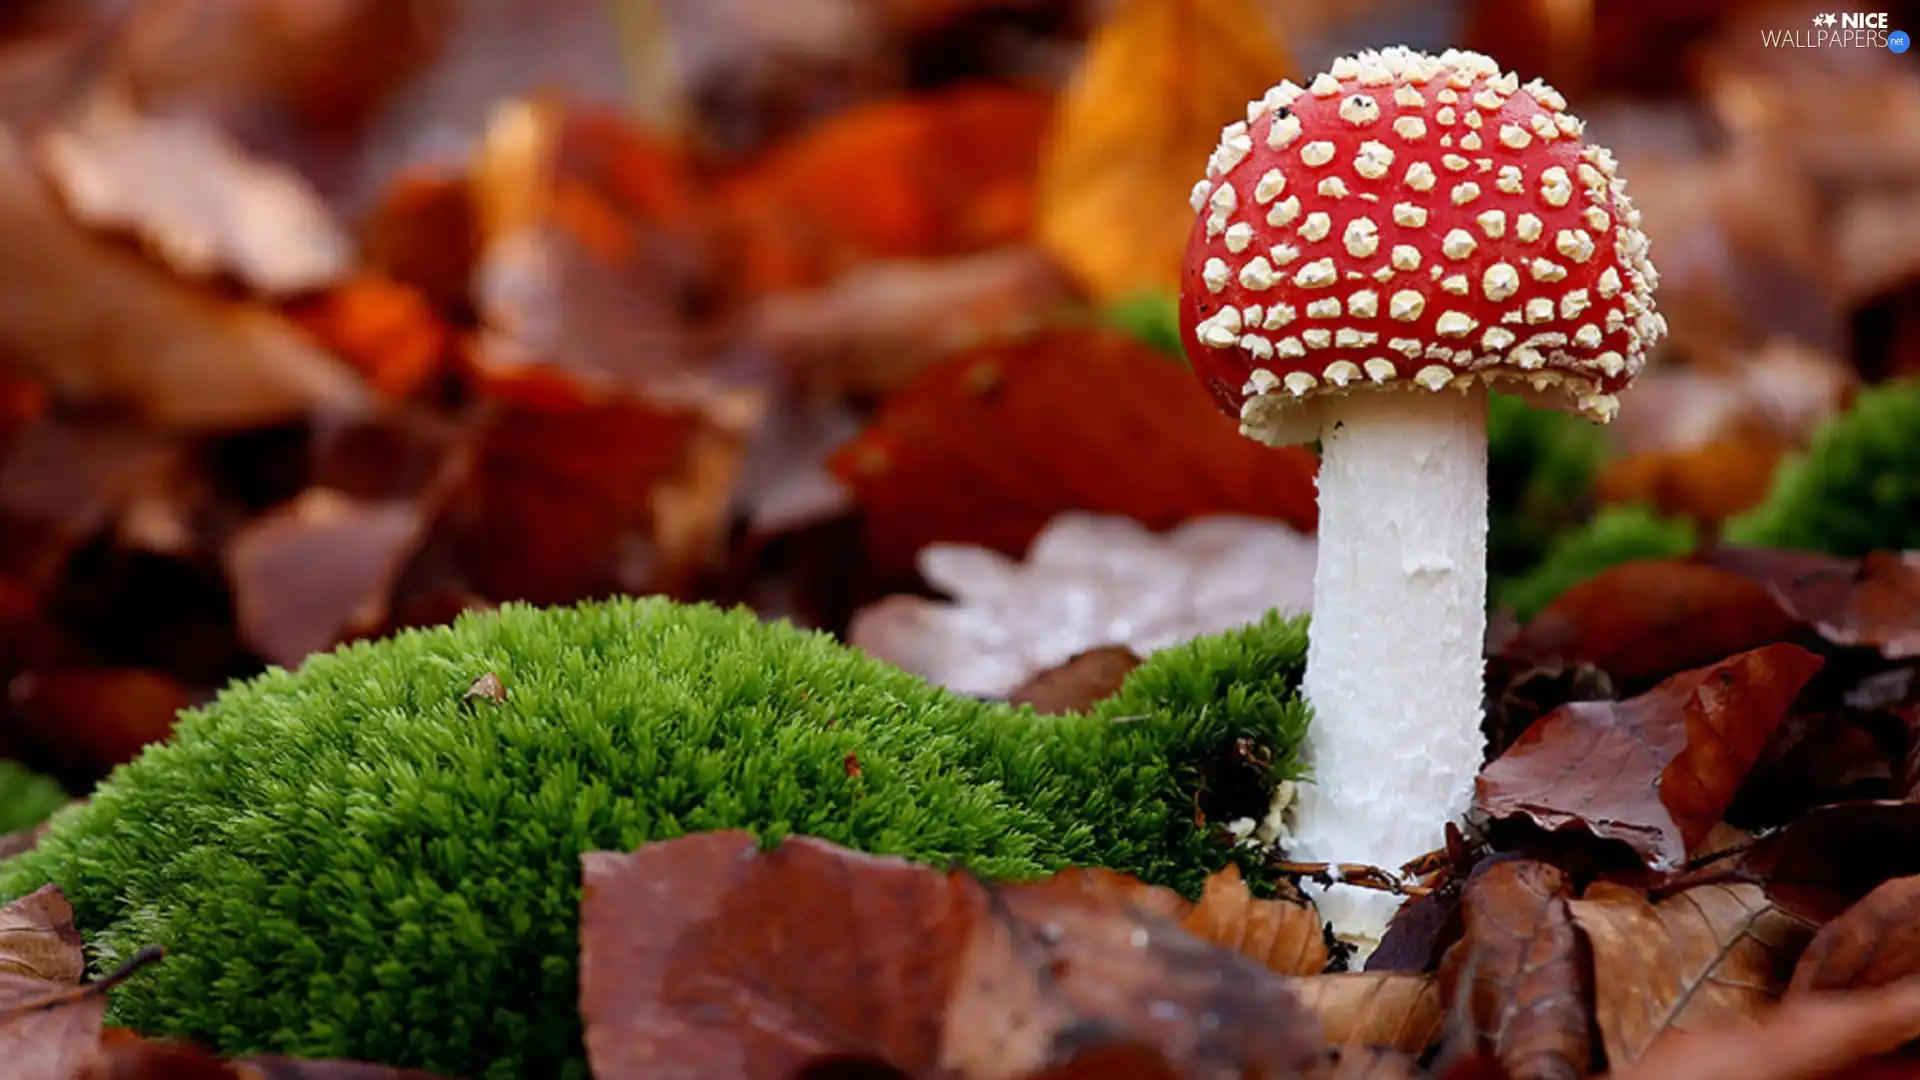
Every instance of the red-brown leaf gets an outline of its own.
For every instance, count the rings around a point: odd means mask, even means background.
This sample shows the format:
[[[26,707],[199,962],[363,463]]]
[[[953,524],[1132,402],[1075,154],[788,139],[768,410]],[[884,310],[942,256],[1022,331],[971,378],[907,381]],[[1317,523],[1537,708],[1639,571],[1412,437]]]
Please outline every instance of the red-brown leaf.
[[[225,1061],[194,1046],[137,1039],[113,1040],[85,1067],[73,1075],[72,1080],[442,1080],[434,1073],[367,1063],[268,1056]]]
[[[1765,588],[1729,571],[1675,560],[1631,562],[1606,570],[1566,591],[1532,620],[1503,652],[1512,659],[1539,666],[1553,662],[1590,663],[1625,683],[1651,680],[1719,661],[1736,653],[1795,637],[1801,623],[1782,609]]]
[[[0,1059],[5,1059],[7,1080],[68,1080],[75,1067],[90,1058],[99,1042],[106,1003],[104,994],[77,991],[86,966],[80,938],[74,926],[72,908],[55,886],[48,886],[0,908],[0,922],[7,934],[0,942]]]
[[[1641,696],[1621,702],[1582,702],[1564,706],[1531,726],[1507,752],[1484,769],[1477,783],[1478,807],[1494,817],[1523,816],[1550,830],[1572,825],[1627,844],[1654,870],[1667,873],[1682,866],[1693,848],[1719,820],[1798,693],[1823,662],[1815,655],[1794,645],[1776,644],[1747,652],[1711,666],[1676,675]]]
[[[1814,1080],[1844,1076],[1851,1080],[1911,1080],[1912,1067],[1884,1072],[1868,1071],[1869,1060],[1896,1050],[1920,1036],[1920,980],[1908,979],[1880,989],[1856,992],[1793,995],[1767,1013],[1757,1024],[1707,1033],[1680,1032],[1660,1042],[1635,1065],[1612,1072],[1612,1080],[1699,1080],[1722,1077],[1743,1080]]]
[[[917,1076],[1004,1077],[1067,1064],[1066,1032],[1100,1029],[1103,1041],[1144,1043],[1186,1074],[1283,1075],[1312,1064],[1321,1049],[1318,1025],[1278,979],[1251,962],[1187,935],[1123,878],[1072,873],[1031,885],[987,886],[970,877],[797,838],[762,853],[747,833],[720,831],[650,845],[631,855],[587,854],[582,923],[582,1005],[589,1056],[599,1080],[652,1077],[668,1062],[684,1077],[784,1076],[825,1059],[876,1061]]]
[[[1466,935],[1450,950],[1440,972],[1442,995],[1472,1021],[1475,1047],[1493,1054],[1513,1080],[1551,1080],[1588,1075],[1592,1051],[1588,1012],[1591,994],[1581,943],[1569,914],[1566,877],[1549,864],[1519,859],[1488,863],[1465,885],[1462,908]]]
[[[1237,514],[1281,520],[1308,530],[1316,519],[1313,457],[1303,449],[1273,450],[1240,436],[1234,421],[1220,414],[1186,369],[1132,339],[1096,331],[1055,330],[1016,344],[987,346],[930,368],[887,403],[872,426],[835,456],[833,469],[854,491],[864,517],[871,552],[884,573],[906,573],[919,549],[933,542],[970,543],[1018,556],[1056,513],[1071,509],[1126,515],[1156,530],[1209,514]]]
[[[1695,1032],[1749,1025],[1780,992],[1793,959],[1809,937],[1809,927],[1768,902],[1759,886],[1703,884],[1653,904],[1637,890],[1601,881],[1571,904],[1573,918],[1592,946],[1596,1017],[1609,1062],[1616,1070],[1634,1063],[1671,1031]]]
[[[1841,646],[1872,648],[1894,661],[1920,656],[1920,553],[1874,552],[1859,560],[1808,552],[1747,548],[1729,548],[1702,554],[1700,560],[1737,574],[1764,587],[1788,613],[1810,625],[1823,639]]]
[[[1794,993],[1884,987],[1920,973],[1920,876],[1906,876],[1887,881],[1819,930],[1800,957],[1789,989]]]

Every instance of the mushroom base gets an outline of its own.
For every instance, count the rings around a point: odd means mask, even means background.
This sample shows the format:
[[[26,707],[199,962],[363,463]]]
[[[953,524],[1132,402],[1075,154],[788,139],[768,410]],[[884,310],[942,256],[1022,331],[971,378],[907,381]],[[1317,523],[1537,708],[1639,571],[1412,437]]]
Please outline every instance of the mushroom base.
[[[1313,780],[1298,791],[1287,851],[1296,860],[1360,863],[1391,870],[1443,844],[1445,824],[1465,812],[1484,755],[1483,710],[1487,509],[1487,394],[1483,387],[1438,392],[1358,392],[1320,402],[1323,455],[1319,476],[1318,558],[1304,694],[1315,711],[1304,749]],[[1394,895],[1337,885],[1315,896],[1337,935],[1370,953],[1400,901]]]

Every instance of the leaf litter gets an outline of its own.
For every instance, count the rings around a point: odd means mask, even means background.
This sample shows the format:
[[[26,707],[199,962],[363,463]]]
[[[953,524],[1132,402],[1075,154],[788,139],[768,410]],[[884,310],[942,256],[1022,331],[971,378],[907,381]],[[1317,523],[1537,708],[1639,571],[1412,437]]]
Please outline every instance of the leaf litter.
[[[472,608],[634,591],[743,602],[833,631],[944,684],[1063,712],[1090,706],[1151,649],[1310,599],[1315,457],[1251,445],[1147,336],[1116,331],[1107,311],[1174,283],[1192,173],[1247,99],[1340,40],[1418,31],[1404,3],[950,0],[779,6],[621,3],[621,26],[519,0],[468,11],[375,3],[211,5],[148,0],[114,23],[99,5],[28,4],[0,27],[0,419],[0,750],[84,791],[233,676]],[[1658,100],[1597,109],[1594,129],[1630,162],[1675,331],[1567,512],[1636,504],[1702,526],[1697,551],[1596,569],[1489,647],[1489,762],[1448,850],[1391,873],[1410,896],[1383,949],[1350,972],[1284,868],[1218,874],[1193,901],[1086,867],[1032,884],[995,883],[791,839],[775,848],[716,833],[588,857],[582,1006],[597,1075],[827,1076],[1158,1077],[1891,1077],[1915,1075],[1920,857],[1920,568],[1908,542],[1831,552],[1724,545],[1717,526],[1766,497],[1784,461],[1860,388],[1920,372],[1920,260],[1903,240],[1920,92],[1880,64],[1837,74],[1788,49],[1757,53],[1745,4],[1679,28],[1638,5],[1597,5],[1569,38],[1563,7],[1465,4],[1462,43],[1537,61],[1570,94],[1653,93]],[[0,909],[0,1036],[11,1077],[426,1080],[376,1063],[233,1060],[105,1027],[109,995],[158,953],[90,982],[70,909],[46,889]],[[493,671],[463,672],[468,708],[495,708],[510,691]]]

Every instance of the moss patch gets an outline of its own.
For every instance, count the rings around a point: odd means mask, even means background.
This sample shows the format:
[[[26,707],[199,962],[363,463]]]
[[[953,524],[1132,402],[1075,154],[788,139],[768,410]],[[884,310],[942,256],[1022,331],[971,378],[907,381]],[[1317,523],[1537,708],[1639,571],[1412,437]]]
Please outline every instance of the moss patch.
[[[1306,658],[1304,622],[1275,620],[1157,654],[1089,717],[1054,718],[948,694],[820,635],[758,622],[751,613],[641,599],[563,609],[516,607],[311,658],[297,673],[273,672],[229,689],[211,705],[184,715],[174,738],[114,773],[85,807],[57,821],[37,851],[0,866],[0,894],[11,898],[53,880],[71,897],[99,968],[110,968],[144,944],[166,944],[169,958],[116,992],[113,1020],[148,1033],[192,1037],[225,1051],[363,1058],[475,1077],[585,1076],[576,1006],[577,855],[700,831],[744,826],[769,841],[792,832],[1007,878],[1033,877],[1070,864],[1113,866],[1190,892],[1230,856],[1217,838],[1192,827],[1195,802],[1234,814],[1296,768],[1293,756],[1306,716],[1292,695]],[[466,688],[488,671],[508,687],[505,703],[463,699]]]
[[[69,801],[69,795],[57,782],[10,760],[0,760],[0,833],[8,833],[29,828],[40,823]]]

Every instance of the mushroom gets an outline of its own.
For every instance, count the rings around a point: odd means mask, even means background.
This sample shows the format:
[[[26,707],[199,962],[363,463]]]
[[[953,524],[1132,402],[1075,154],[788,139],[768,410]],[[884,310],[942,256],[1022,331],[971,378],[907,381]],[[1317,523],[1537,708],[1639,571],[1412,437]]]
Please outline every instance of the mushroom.
[[[1285,847],[1295,860],[1359,863],[1391,870],[1443,844],[1445,823],[1466,811],[1485,750],[1481,727],[1486,616],[1487,390],[1495,386],[1605,424],[1666,325],[1655,309],[1647,240],[1608,149],[1588,143],[1561,95],[1538,80],[1524,85],[1483,54],[1387,48],[1337,60],[1305,88],[1282,81],[1226,129],[1191,200],[1196,213],[1182,278],[1181,332],[1196,375],[1247,436],[1277,447],[1321,440],[1319,539],[1305,696],[1315,713],[1305,750],[1313,779],[1294,794]],[[1339,888],[1313,890],[1336,934],[1370,953],[1398,904],[1390,894]]]

